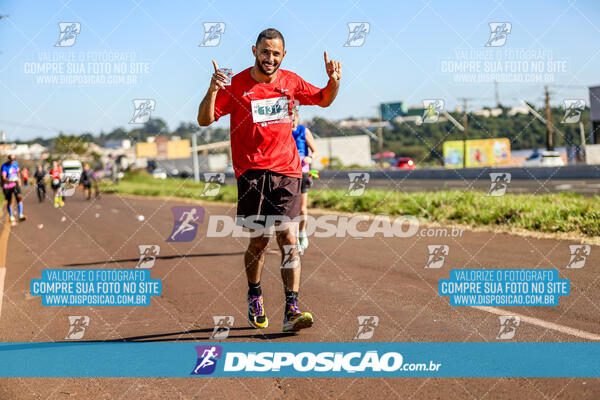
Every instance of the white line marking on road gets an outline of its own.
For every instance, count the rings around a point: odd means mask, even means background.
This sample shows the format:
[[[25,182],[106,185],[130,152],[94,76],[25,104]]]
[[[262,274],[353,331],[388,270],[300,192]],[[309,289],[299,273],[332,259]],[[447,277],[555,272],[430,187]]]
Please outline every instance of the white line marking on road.
[[[600,335],[569,327],[546,321],[540,319],[493,307],[485,306],[472,306],[472,308],[498,315],[515,315],[520,317],[521,322],[524,322],[541,327],[570,335],[589,340],[600,341]]]
[[[6,273],[6,269],[7,249],[8,239],[10,232],[10,223],[5,220],[4,226],[0,235],[0,315],[1,317],[2,304],[4,293],[4,285]],[[4,212],[0,218],[6,218]]]

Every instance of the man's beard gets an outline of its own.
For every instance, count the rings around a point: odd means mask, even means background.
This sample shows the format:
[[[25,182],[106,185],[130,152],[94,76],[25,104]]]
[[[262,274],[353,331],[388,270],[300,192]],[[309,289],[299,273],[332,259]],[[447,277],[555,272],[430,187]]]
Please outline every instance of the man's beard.
[[[278,69],[280,65],[280,64],[275,65],[273,71],[269,73],[263,67],[261,61],[260,63],[258,59],[256,59],[255,65],[256,65],[262,74],[269,76],[273,75]]]

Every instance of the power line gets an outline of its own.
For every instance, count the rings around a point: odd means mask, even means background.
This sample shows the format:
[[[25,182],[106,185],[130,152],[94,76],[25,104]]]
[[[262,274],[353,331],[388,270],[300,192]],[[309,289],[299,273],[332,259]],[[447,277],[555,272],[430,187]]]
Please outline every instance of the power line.
[[[41,129],[49,131],[54,131],[58,132],[63,131],[77,131],[79,130],[71,129],[59,128],[46,126],[31,124],[25,124],[20,122],[4,120],[0,120],[0,124],[4,124],[9,125],[20,127],[35,129]]]

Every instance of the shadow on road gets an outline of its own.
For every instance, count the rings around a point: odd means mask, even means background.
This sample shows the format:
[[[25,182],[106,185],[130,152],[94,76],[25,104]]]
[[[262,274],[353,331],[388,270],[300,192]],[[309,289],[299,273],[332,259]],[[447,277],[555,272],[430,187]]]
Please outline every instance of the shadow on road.
[[[210,334],[212,333],[214,328],[206,328],[204,329],[196,329],[179,332],[166,333],[162,334],[142,335],[116,339],[99,340],[80,340],[76,342],[90,343],[105,342],[157,342],[180,341],[194,341],[211,340]],[[231,334],[235,331],[247,331],[249,330],[256,331],[256,329],[249,327],[231,327],[228,339],[243,338],[247,338],[269,340],[297,335],[293,332],[264,333],[246,334],[237,335]],[[190,336],[174,338],[168,338],[173,336],[194,335],[200,333],[207,333],[210,335],[204,336]]]
[[[173,255],[159,256],[155,258],[161,260],[166,260],[182,258],[209,257],[229,256],[238,255],[242,255],[246,253],[242,250],[241,252],[219,253],[190,254],[186,255]],[[78,263],[63,264],[64,267],[86,266],[89,265],[98,265],[119,263],[130,262],[139,262],[139,257],[135,258],[124,259],[114,260],[106,260],[90,262]]]

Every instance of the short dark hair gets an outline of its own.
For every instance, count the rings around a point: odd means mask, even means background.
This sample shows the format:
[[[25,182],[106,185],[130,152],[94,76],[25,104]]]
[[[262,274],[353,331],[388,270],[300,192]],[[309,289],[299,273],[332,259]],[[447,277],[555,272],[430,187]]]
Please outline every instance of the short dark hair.
[[[283,35],[277,29],[271,28],[270,28],[263,30],[258,36],[255,47],[256,46],[257,48],[259,44],[262,39],[280,39],[283,44],[284,49],[285,47],[285,41]]]

